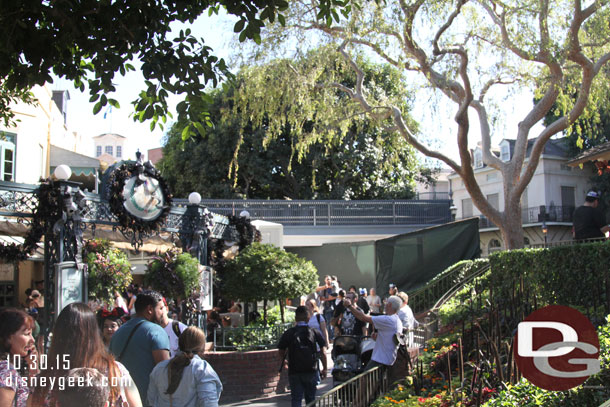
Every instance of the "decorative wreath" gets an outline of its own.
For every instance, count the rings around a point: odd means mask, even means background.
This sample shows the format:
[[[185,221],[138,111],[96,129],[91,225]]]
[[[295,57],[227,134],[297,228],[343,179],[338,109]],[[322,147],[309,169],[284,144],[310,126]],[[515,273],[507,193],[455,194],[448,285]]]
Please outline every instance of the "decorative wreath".
[[[42,180],[38,189],[34,192],[37,197],[37,204],[33,212],[33,217],[28,231],[24,239],[24,243],[20,245],[14,243],[8,244],[0,244],[0,259],[8,261],[22,261],[27,259],[36,249],[38,244],[42,239],[47,229],[53,225],[62,218],[62,198],[60,190],[57,184],[53,181],[49,179],[47,180]]]
[[[136,152],[137,162],[123,164],[113,171],[109,179],[110,189],[109,204],[112,212],[116,217],[124,234],[131,232],[133,233],[132,243],[137,249],[142,243],[143,237],[148,236],[158,231],[165,221],[172,205],[172,197],[167,184],[157,169],[149,161],[143,164],[141,158],[141,152]],[[133,177],[142,175],[157,179],[164,199],[162,210],[156,218],[151,220],[146,220],[133,215],[124,207],[125,201],[123,194],[126,182]]]

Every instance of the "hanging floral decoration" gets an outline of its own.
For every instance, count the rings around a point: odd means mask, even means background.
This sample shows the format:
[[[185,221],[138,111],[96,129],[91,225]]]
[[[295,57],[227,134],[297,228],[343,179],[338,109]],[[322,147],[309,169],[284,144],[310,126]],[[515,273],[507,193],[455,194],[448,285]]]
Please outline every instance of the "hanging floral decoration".
[[[167,184],[159,172],[150,162],[142,163],[141,152],[136,152],[137,162],[123,164],[113,171],[110,177],[110,191],[109,204],[112,212],[117,218],[121,232],[129,239],[136,250],[142,245],[145,238],[159,231],[166,219],[172,204],[172,197]]]
[[[40,181],[40,186],[34,193],[37,199],[29,229],[24,239],[24,243],[20,245],[15,243],[7,244],[0,244],[0,259],[7,261],[21,261],[25,260],[36,250],[46,231],[62,219],[62,195],[58,183],[50,179]]]

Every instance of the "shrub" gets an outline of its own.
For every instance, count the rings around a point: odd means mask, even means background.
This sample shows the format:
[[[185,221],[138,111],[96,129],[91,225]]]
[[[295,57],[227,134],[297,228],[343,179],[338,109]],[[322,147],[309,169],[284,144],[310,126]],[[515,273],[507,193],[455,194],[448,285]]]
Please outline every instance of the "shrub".
[[[95,239],[86,242],[83,251],[84,256],[86,260],[88,271],[88,287],[89,295],[101,301],[111,305],[114,304],[114,292],[123,292],[128,287],[132,280],[131,267],[126,254],[120,250],[112,247],[109,241],[102,239]]]
[[[144,283],[168,298],[174,299],[179,298],[186,298],[192,295],[199,287],[199,261],[188,253],[182,253],[177,249],[170,249],[162,255],[157,256],[147,265],[147,269],[144,278]]]

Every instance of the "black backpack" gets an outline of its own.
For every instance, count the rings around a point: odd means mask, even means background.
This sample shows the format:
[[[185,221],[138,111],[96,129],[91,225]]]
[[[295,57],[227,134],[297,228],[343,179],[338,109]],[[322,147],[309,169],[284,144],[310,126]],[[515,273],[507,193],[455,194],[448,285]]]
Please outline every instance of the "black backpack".
[[[296,373],[304,373],[315,372],[317,368],[318,357],[316,347],[315,331],[308,326],[301,326],[297,327],[294,327],[293,335],[288,348],[288,354],[290,371]]]

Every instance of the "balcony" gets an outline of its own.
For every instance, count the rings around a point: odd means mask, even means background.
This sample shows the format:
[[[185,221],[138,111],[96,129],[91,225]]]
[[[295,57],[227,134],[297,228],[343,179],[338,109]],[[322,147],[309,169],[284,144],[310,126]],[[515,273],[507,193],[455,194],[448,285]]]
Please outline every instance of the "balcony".
[[[522,208],[522,224],[525,226],[529,224],[533,224],[545,222],[572,223],[572,217],[575,207],[573,206],[556,206],[542,206],[526,208]],[[483,215],[479,215],[479,229],[494,228],[498,227],[493,222]]]

